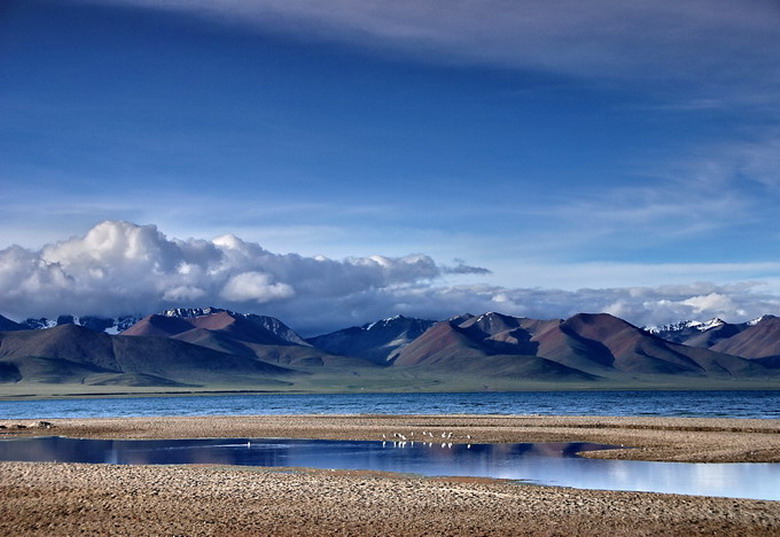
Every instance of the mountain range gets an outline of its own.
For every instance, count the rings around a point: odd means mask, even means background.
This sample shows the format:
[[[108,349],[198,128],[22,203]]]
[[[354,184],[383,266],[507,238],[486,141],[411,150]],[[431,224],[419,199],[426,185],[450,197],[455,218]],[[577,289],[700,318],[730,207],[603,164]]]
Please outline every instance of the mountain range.
[[[578,314],[566,319],[538,320],[490,312],[479,315],[464,314],[440,322],[399,316],[306,339],[276,318],[210,307],[169,310],[141,318],[60,317],[54,322],[44,319],[15,322],[0,315],[0,396],[11,385],[34,392],[46,384],[115,389],[167,387],[175,390],[216,388],[297,391],[368,391],[609,388],[622,386],[677,387],[780,386],[780,318],[768,315],[747,323],[730,324],[718,319],[706,322],[688,321],[662,327],[640,328],[609,314]]]
[[[776,362],[780,355],[780,340],[777,336],[780,329],[780,317],[772,315],[766,315],[747,322],[735,324],[729,323],[717,318],[705,322],[687,321],[656,328],[644,328],[649,332],[663,339],[690,346],[710,349],[719,352],[736,355],[752,359],[759,359],[762,363]]]

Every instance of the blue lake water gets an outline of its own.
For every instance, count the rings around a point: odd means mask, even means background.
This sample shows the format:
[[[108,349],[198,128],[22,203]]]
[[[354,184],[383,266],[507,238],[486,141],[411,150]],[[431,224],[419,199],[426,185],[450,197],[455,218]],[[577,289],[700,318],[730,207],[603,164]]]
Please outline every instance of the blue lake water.
[[[625,490],[775,500],[780,500],[780,464],[694,464],[588,459],[577,456],[576,452],[606,447],[587,443],[567,443],[447,445],[443,444],[306,440],[253,439],[166,440],[86,440],[55,437],[0,440],[0,460],[23,460],[127,464],[204,464],[323,468],[384,471],[436,476],[474,476],[515,480],[539,484],[603,490]]]
[[[435,393],[387,394],[246,394],[199,396],[97,398],[0,401],[0,419],[33,419],[150,416],[181,416],[275,414],[508,414],[700,417],[719,417],[780,419],[780,391],[597,391],[590,392]]]

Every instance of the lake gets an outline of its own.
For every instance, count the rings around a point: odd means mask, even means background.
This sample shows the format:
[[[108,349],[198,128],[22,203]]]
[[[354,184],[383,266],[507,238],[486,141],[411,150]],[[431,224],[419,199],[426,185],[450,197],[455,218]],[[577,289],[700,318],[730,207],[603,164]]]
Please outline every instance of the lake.
[[[780,391],[593,391],[586,392],[432,393],[368,394],[247,394],[196,396],[90,398],[35,400],[0,401],[0,419],[37,419],[111,417],[299,414],[528,414],[551,415],[701,417],[719,417],[780,419]]]

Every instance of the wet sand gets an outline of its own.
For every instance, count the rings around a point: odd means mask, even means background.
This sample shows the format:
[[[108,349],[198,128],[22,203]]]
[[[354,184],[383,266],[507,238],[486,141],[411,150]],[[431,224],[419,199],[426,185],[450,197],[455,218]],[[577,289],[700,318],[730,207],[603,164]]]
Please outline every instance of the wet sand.
[[[0,463],[0,535],[240,536],[245,535],[307,536],[420,535],[484,536],[525,535],[552,536],[694,535],[780,536],[780,502],[538,487],[485,479],[432,478],[363,472],[207,466],[127,466],[33,463]],[[610,456],[656,460],[701,461],[780,461],[780,420],[467,416],[260,416],[238,417],[50,420],[54,428],[36,427],[34,422],[1,422],[3,435],[55,434],[75,437],[112,438],[280,437],[343,439],[381,439],[381,435],[452,432],[452,442],[585,441],[638,446],[638,449],[601,452]]]

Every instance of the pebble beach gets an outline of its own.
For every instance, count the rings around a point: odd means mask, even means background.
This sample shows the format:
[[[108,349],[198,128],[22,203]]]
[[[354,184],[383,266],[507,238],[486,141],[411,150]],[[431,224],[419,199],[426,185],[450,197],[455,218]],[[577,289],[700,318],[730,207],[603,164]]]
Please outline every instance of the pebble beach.
[[[0,535],[242,536],[247,535],[303,536],[430,535],[473,536],[537,535],[542,536],[702,535],[773,536],[780,534],[780,502],[647,493],[579,490],[527,485],[499,480],[468,478],[440,478],[356,471],[218,466],[137,466],[6,462],[0,463]],[[0,422],[2,437],[52,434],[85,438],[203,438],[258,437],[375,440],[397,433],[422,435],[422,430],[452,433],[452,442],[483,442],[584,441],[632,447],[627,449],[592,452],[589,456],[688,462],[780,462],[780,422],[776,420],[750,420],[687,418],[610,418],[526,416],[349,416],[252,416],[58,420],[43,422]]]

